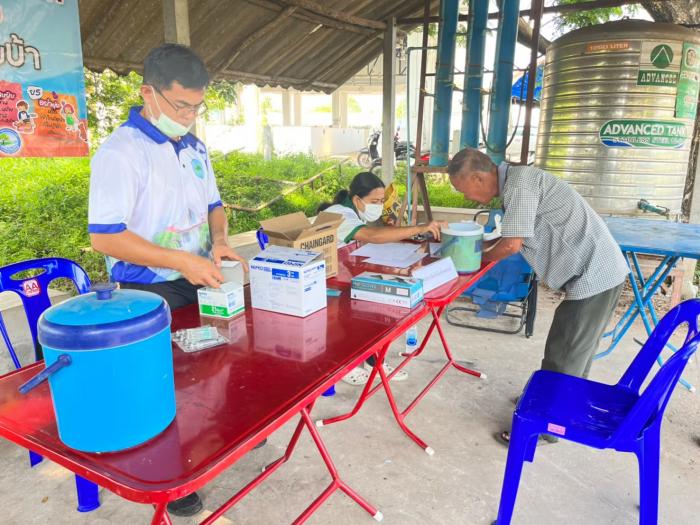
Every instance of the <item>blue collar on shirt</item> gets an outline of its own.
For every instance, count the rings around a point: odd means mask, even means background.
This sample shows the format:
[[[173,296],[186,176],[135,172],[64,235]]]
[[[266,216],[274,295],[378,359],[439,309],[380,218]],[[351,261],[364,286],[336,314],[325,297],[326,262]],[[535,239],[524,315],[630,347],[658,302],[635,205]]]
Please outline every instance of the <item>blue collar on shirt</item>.
[[[507,175],[507,171],[510,165],[505,162],[501,162],[497,169],[498,174],[498,178],[499,196],[502,196],[503,194],[505,184]]]
[[[152,140],[158,144],[162,144],[169,142],[172,144],[177,154],[182,150],[190,146],[195,148],[198,140],[193,134],[188,133],[178,141],[172,139],[166,135],[150,122],[143,117],[141,113],[143,106],[135,106],[130,109],[128,120],[121,125],[138,129]]]

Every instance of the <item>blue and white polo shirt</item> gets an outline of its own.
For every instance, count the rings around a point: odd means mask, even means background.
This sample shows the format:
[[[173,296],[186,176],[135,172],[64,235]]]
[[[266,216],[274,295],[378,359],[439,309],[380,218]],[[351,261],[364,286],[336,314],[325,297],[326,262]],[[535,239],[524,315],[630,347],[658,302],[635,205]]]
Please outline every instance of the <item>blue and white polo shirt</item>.
[[[97,151],[92,160],[89,203],[89,232],[103,234],[117,233],[127,230],[163,247],[185,251],[209,258],[211,247],[208,213],[222,204],[211,163],[205,145],[192,134],[187,134],[178,141],[171,140],[140,114],[142,107],[133,107],[130,112],[128,120],[113,133]],[[180,273],[168,268],[146,267],[107,257],[107,266],[112,280],[118,282],[151,283],[177,279],[182,277]]]

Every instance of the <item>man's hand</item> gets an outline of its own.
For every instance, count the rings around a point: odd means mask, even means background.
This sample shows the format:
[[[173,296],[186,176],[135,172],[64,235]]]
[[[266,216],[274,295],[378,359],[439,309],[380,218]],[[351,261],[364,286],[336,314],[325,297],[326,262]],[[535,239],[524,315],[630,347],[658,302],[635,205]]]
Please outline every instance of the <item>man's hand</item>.
[[[498,261],[510,256],[518,252],[522,249],[523,242],[523,238],[506,238],[502,237],[493,241],[487,241],[483,242],[482,255],[483,260],[488,261]]]
[[[236,253],[228,244],[222,243],[215,243],[212,247],[211,253],[215,264],[217,268],[220,268],[222,259],[239,261],[247,273],[248,271],[248,265],[245,259]]]
[[[429,224],[421,226],[421,234],[430,233],[436,241],[440,241],[441,237],[441,228],[446,228],[449,224],[445,221],[431,221]]]
[[[178,262],[175,269],[182,274],[184,278],[194,285],[201,285],[215,288],[219,288],[220,284],[224,282],[224,278],[219,269],[211,260],[183,251],[178,256]]]

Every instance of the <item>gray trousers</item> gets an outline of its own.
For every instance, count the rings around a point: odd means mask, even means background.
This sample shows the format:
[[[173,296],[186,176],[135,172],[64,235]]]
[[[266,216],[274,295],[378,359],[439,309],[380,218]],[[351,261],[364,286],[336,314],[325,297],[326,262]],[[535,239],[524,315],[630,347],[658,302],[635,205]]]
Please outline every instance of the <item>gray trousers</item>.
[[[544,370],[551,370],[579,377],[587,377],[590,369],[593,357],[598,349],[601,337],[614,312],[624,285],[623,283],[616,287],[588,298],[579,300],[565,300],[557,307],[551,327],[547,337],[544,358],[540,367]]]

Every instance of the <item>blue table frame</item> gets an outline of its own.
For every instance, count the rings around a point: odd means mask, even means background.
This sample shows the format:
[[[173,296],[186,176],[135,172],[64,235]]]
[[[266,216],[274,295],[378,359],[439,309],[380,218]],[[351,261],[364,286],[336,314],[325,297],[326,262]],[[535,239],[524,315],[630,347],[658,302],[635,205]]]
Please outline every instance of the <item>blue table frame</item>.
[[[647,333],[651,334],[658,320],[652,301],[654,295],[681,258],[688,258],[700,260],[700,225],[646,219],[607,217],[605,222],[622,251],[630,267],[629,279],[635,300],[612,330],[603,336],[613,338],[607,349],[597,354],[594,359],[605,357],[612,352],[637,318],[640,315]],[[656,255],[662,257],[661,262],[648,278],[644,277],[638,259],[638,254]],[[682,378],[681,383],[692,392],[696,389]],[[675,347],[669,344],[670,351],[676,351]],[[657,360],[660,366],[663,362],[660,356]]]

